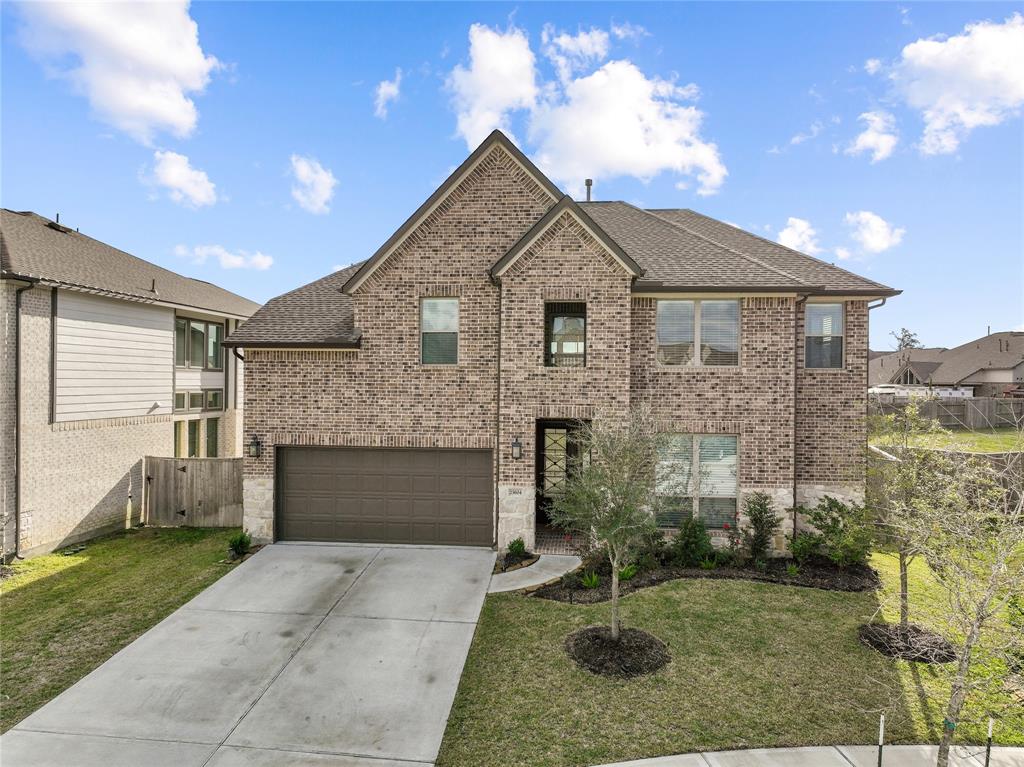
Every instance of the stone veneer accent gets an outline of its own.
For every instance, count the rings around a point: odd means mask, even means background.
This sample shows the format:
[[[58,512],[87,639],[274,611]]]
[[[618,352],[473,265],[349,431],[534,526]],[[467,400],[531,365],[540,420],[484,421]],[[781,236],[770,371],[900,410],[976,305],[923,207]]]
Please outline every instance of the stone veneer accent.
[[[495,458],[496,543],[501,547],[518,536],[534,545],[535,428],[537,419],[624,418],[632,402],[649,402],[667,431],[738,434],[740,493],[769,492],[787,520],[793,501],[794,466],[800,497],[826,490],[851,498],[863,482],[863,463],[867,310],[863,300],[847,304],[847,367],[841,371],[796,371],[803,354],[802,307],[794,297],[748,296],[741,299],[741,346],[739,367],[661,367],[655,360],[655,299],[630,295],[630,276],[569,211],[559,217],[508,269],[497,286],[487,278],[487,271],[555,202],[499,146],[490,154],[355,292],[355,321],[363,336],[360,351],[246,349],[246,442],[255,434],[265,445],[262,457],[245,461],[246,495],[245,523],[257,540],[273,540],[274,447],[289,445],[497,448]],[[582,301],[587,303],[587,363],[585,368],[546,368],[543,363],[545,301]],[[419,304],[424,296],[457,296],[460,300],[459,363],[453,366],[426,366],[419,363]],[[511,458],[512,439],[522,442],[523,458]],[[801,401],[794,412],[794,385],[798,383]],[[800,419],[794,442],[794,414]]]

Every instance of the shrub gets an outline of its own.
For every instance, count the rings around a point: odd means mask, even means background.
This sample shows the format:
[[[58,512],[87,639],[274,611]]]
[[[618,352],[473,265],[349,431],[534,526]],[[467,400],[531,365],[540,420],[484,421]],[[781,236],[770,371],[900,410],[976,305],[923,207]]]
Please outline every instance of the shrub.
[[[668,555],[668,542],[663,531],[659,529],[654,529],[645,535],[638,546],[636,558],[638,562],[643,560],[653,564],[648,568],[641,565],[641,569],[653,569],[665,562]]]
[[[638,573],[638,565],[630,563],[619,570],[619,579],[622,581],[629,581]]]
[[[600,577],[597,572],[589,571],[581,576],[580,581],[584,588],[591,589],[597,588],[600,584]]]
[[[833,563],[840,567],[866,563],[873,543],[873,531],[870,517],[864,507],[854,503],[848,505],[830,496],[825,496],[816,507],[803,512],[811,524],[818,532],[823,552]]]
[[[809,531],[799,531],[796,535],[789,538],[790,551],[795,561],[800,565],[804,564],[814,557],[820,554],[822,543],[821,536]]]
[[[667,547],[667,559],[671,564],[681,567],[697,567],[705,559],[713,555],[714,551],[709,534],[701,521],[690,518],[683,520],[677,532]]]
[[[573,570],[562,575],[560,583],[563,588],[570,589],[577,589],[581,587],[581,573],[577,570]]]
[[[507,554],[513,558],[524,558],[527,554],[527,550],[523,538],[519,537],[509,542],[507,549]]]
[[[718,565],[718,560],[714,557],[708,557],[700,561],[700,569],[707,570],[712,570],[716,569]]]
[[[774,537],[781,524],[770,496],[764,493],[756,492],[747,497],[744,502],[744,510],[748,521],[742,532],[743,541],[747,552],[752,560],[756,563],[764,561],[771,549]]]
[[[237,558],[241,558],[251,550],[251,535],[244,530],[232,535],[228,540],[228,547],[230,552]]]
[[[799,568],[797,564],[793,562],[787,564],[786,571],[788,576],[793,577],[797,576],[799,573]]]

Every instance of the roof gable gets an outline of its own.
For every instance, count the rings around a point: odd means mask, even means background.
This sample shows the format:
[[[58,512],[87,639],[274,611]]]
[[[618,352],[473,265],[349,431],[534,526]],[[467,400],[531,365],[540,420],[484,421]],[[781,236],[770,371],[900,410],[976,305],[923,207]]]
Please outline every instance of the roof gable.
[[[400,247],[410,234],[440,206],[448,195],[496,148],[504,149],[542,189],[548,193],[554,202],[564,195],[500,130],[494,130],[438,188],[350,278],[340,289],[347,294],[352,294]]]
[[[637,277],[643,275],[643,269],[588,215],[568,195],[564,195],[557,204],[553,207],[500,259],[489,270],[492,279],[498,279],[553,225],[565,214],[572,216],[599,242],[605,247],[615,260],[628,274]]]

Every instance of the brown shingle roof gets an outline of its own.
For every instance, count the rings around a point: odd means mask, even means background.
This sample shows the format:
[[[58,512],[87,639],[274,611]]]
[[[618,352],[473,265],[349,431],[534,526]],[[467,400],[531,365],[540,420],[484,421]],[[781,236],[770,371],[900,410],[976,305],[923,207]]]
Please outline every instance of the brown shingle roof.
[[[158,301],[242,317],[249,317],[259,308],[259,304],[210,283],[180,275],[65,227],[60,227],[49,220],[32,212],[18,212],[2,209],[0,213],[0,272],[5,278],[20,277],[73,288],[82,289],[129,300]]]
[[[983,370],[1004,370],[1013,368],[1024,363],[1024,332],[1005,331],[991,334],[953,348],[908,349],[871,360],[869,364],[869,385],[889,383],[898,372],[909,366],[923,382],[935,385],[955,385],[969,381],[976,372]]]
[[[232,333],[225,342],[226,346],[252,347],[256,346],[289,347],[316,345],[343,348],[358,347],[360,333],[354,326],[352,297],[341,292],[342,288],[365,262],[359,262],[269,301],[259,311]]]

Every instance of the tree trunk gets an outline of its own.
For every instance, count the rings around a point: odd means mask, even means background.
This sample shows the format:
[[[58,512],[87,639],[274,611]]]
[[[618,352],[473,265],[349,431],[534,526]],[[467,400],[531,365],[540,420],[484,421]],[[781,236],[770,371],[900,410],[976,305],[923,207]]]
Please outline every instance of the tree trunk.
[[[900,627],[905,630],[908,628],[909,620],[909,597],[908,593],[909,569],[909,559],[906,553],[901,549],[899,553],[900,597]]]
[[[950,698],[947,707],[942,737],[937,754],[936,767],[948,767],[949,761],[949,752],[954,732],[950,725],[954,726],[958,723],[961,711],[965,701],[967,692],[966,678],[970,665],[970,661],[973,649],[979,637],[980,630],[976,619],[971,628],[960,655],[957,672],[952,682]]]
[[[611,606],[611,637],[613,641],[618,641],[620,633],[619,608],[619,570],[617,561],[612,561]]]

